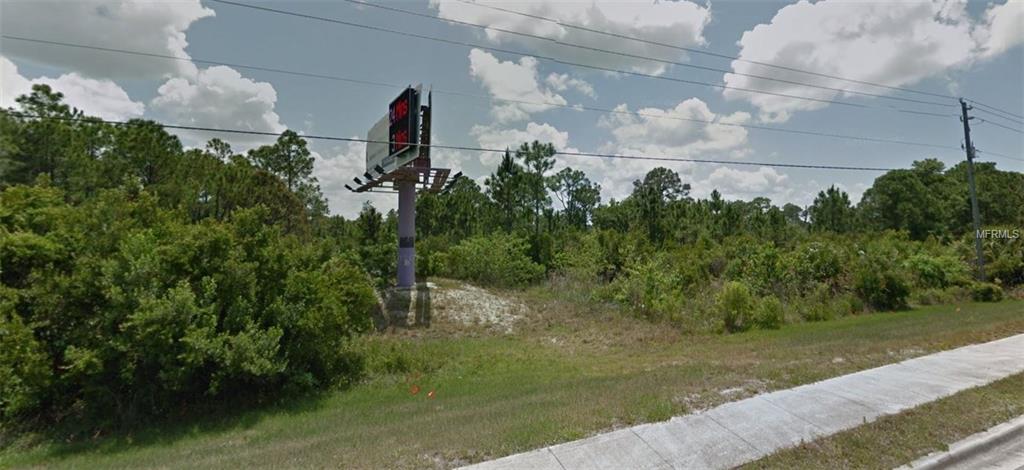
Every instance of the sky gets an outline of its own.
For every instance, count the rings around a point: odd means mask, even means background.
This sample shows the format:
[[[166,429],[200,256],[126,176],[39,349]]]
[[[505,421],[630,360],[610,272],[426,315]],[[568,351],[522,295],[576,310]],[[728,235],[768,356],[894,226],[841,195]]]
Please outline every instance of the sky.
[[[393,10],[361,4],[362,0],[264,2],[244,0],[238,2],[441,39],[448,43],[204,0],[135,1],[95,0],[1,0],[0,29],[4,35],[233,64],[226,66],[0,39],[0,106],[9,107],[35,83],[47,83],[64,94],[68,103],[93,115],[114,120],[145,118],[173,124],[275,132],[291,129],[306,135],[363,138],[404,86],[420,84],[433,90],[433,139],[435,144],[491,148],[513,147],[537,139],[566,151],[740,162],[904,168],[923,158],[936,158],[951,166],[964,159],[957,95],[1024,116],[1024,2],[876,1],[557,1],[438,0],[373,2]],[[676,170],[698,198],[718,189],[727,199],[768,197],[776,204],[809,205],[820,190],[837,184],[856,202],[881,172],[783,168],[753,165],[630,160],[558,155],[555,169],[578,168],[601,185],[603,201],[627,197],[634,181],[659,165]],[[365,170],[364,144],[310,139],[316,174],[333,213],[352,218],[367,199],[385,212],[397,205],[394,194],[351,194],[343,186]],[[1024,161],[996,157],[985,150],[1024,159],[1024,135],[995,124],[1021,129],[1021,124],[973,110],[972,137],[980,155],[1003,169],[1024,171]],[[480,182],[495,169],[499,154],[434,149],[433,166],[457,169]],[[200,147],[213,136],[228,140],[238,152],[272,142],[273,138],[176,131],[185,146]],[[743,127],[765,127],[937,144],[946,148],[859,141]],[[376,82],[372,85],[255,70],[244,65]],[[886,86],[881,87],[796,72],[790,68]],[[735,60],[680,50],[685,48],[743,59]],[[671,48],[625,39],[632,37],[675,46]],[[558,21],[545,21],[500,10],[512,10]],[[947,98],[894,90],[907,87]],[[566,24],[614,34],[599,34]]]

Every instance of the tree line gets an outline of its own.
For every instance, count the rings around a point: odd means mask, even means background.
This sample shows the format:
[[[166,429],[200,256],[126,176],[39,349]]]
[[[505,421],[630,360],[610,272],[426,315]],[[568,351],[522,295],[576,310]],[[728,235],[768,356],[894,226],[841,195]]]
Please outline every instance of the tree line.
[[[0,111],[0,422],[55,422],[78,418],[102,427],[134,422],[228,397],[262,398],[289,391],[319,389],[360,379],[362,357],[348,348],[350,338],[371,330],[381,291],[395,281],[397,215],[366,204],[352,220],[330,214],[313,170],[313,158],[303,137],[285,130],[274,142],[239,154],[225,141],[213,138],[202,148],[186,148],[156,122],[135,119],[123,125],[110,125],[66,105],[60,93],[37,84],[14,108]],[[421,194],[417,201],[417,275],[446,276],[503,288],[548,288],[581,301],[617,305],[626,313],[694,332],[734,331],[933,302],[997,298],[1003,290],[1024,283],[1024,240],[985,240],[985,253],[993,283],[977,283],[970,278],[971,223],[964,164],[948,168],[931,158],[879,176],[856,205],[836,186],[823,189],[808,208],[761,199],[727,200],[717,191],[699,200],[676,172],[662,166],[638,176],[628,197],[602,202],[600,186],[575,168],[553,171],[556,153],[551,143],[529,142],[506,152],[482,185],[463,177],[444,194]],[[981,213],[986,227],[1024,227],[1024,175],[984,162],[976,165]]]

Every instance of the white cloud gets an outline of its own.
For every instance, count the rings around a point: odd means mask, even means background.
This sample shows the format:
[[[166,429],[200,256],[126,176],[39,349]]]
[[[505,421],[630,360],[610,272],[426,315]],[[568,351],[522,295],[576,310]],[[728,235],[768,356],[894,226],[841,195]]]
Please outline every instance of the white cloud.
[[[739,58],[775,64],[891,86],[909,86],[923,79],[969,65],[973,59],[977,45],[971,33],[974,27],[963,2],[925,1],[903,2],[844,1],[826,0],[815,3],[802,0],[779,10],[769,24],[761,24],[744,33],[740,41]],[[760,119],[767,122],[784,122],[794,112],[825,108],[825,103],[724,89],[726,98],[748,100],[760,110]],[[802,82],[810,82],[835,88],[884,93],[883,89],[764,67],[746,62],[734,61],[731,66],[735,72],[765,75]],[[761,80],[733,74],[725,74],[726,85],[825,99],[841,97],[842,93]],[[992,51],[1009,43],[1012,30],[1010,16],[1001,10],[994,13],[989,13],[998,17],[998,40],[993,36]]]
[[[493,43],[514,43],[540,55],[566,57],[571,60],[603,67],[624,68],[647,73],[664,73],[664,64],[564,46],[560,42],[618,51],[636,55],[676,60],[681,54],[677,51],[655,45],[633,41],[624,41],[614,37],[474,5],[447,1],[431,0],[431,6],[437,8],[439,17],[474,23],[548,38],[543,40],[505,33],[491,29],[486,31],[486,38]],[[649,0],[568,2],[527,2],[511,5],[497,1],[475,0],[482,4],[490,4],[524,13],[550,18],[570,24],[621,35],[646,38],[652,41],[681,46],[696,46],[704,44],[703,29],[711,20],[711,9],[686,0],[657,2]]]
[[[523,129],[504,128],[498,125],[476,125],[470,130],[470,134],[477,138],[477,142],[482,148],[493,149],[508,149],[513,152],[522,144],[536,141],[553,144],[556,150],[577,151],[569,146],[569,132],[561,131],[547,123],[540,124],[531,122]],[[479,159],[481,164],[485,169],[493,170],[501,160],[501,154],[496,152],[481,152]]]
[[[545,111],[557,105],[563,105],[567,103],[563,97],[541,87],[537,77],[537,60],[531,57],[521,57],[518,63],[511,61],[501,61],[489,53],[473,48],[469,54],[471,76],[480,81],[493,97],[501,99],[554,104],[532,104],[512,102],[500,102],[492,110],[492,115],[500,122],[510,122],[528,119],[531,113]]]
[[[712,152],[719,156],[741,157],[747,153],[747,129],[729,124],[744,124],[752,118],[748,113],[738,112],[727,115],[717,115],[710,110],[706,103],[697,98],[691,98],[681,102],[673,108],[641,108],[634,114],[624,114],[630,111],[624,103],[614,109],[620,113],[601,117],[599,126],[609,129],[614,139],[603,148],[620,153],[634,153],[655,156],[670,156],[687,158]]]
[[[756,170],[748,171],[721,166],[711,172],[707,179],[707,183],[725,193],[739,196],[746,195],[757,195],[769,193],[788,182],[788,176],[780,173],[770,167],[758,166]]]
[[[536,140],[546,143],[551,143],[560,150],[567,148],[569,137],[568,132],[561,131],[547,123],[541,124],[531,122],[523,129],[509,129],[496,126],[487,126],[477,125],[472,128],[470,133],[475,136],[482,147],[499,149],[507,147],[513,150],[522,144]]]
[[[35,0],[31,1],[4,1],[0,27],[5,34],[102,47],[128,49],[160,54],[187,57],[185,32],[195,20],[215,15],[213,10],[203,7],[199,0],[160,1],[154,0],[128,2],[116,0],[78,0],[72,1]],[[195,66],[188,62],[138,58],[115,53],[97,52],[4,39],[4,55],[74,70],[86,76],[101,78],[161,77],[194,74]]]
[[[194,80],[186,78],[171,78],[159,87],[157,97],[152,100],[151,107],[155,114],[171,123],[187,125],[279,133],[286,129],[275,110],[277,95],[271,83],[256,81],[243,77],[234,69],[222,65],[198,70]],[[266,138],[248,138],[237,135],[226,137],[241,149],[266,141]],[[185,131],[183,138],[204,142],[212,137],[208,134],[194,135]]]
[[[328,202],[331,213],[341,215],[350,219],[356,217],[361,209],[364,202],[369,201],[378,210],[385,213],[389,210],[397,208],[397,198],[395,194],[375,193],[354,193],[344,188],[346,184],[354,186],[353,177],[361,177],[365,169],[365,143],[359,142],[350,142],[342,145],[333,147],[320,152],[315,151],[311,152],[314,157],[314,176],[318,178],[321,189]]]
[[[568,74],[563,74],[551,73],[544,81],[553,89],[557,91],[564,91],[571,88],[584,95],[591,98],[596,98],[596,93],[592,85],[584,80],[572,77]]]
[[[757,197],[767,197],[775,205],[780,207],[789,202],[805,207],[813,202],[815,196],[823,187],[814,180],[794,178],[771,167],[761,166],[751,169],[717,165],[709,167],[702,167],[699,174],[693,179],[691,197],[704,199],[709,198],[712,191],[717,189],[725,200],[750,200]]]
[[[598,153],[675,158],[693,158],[713,152],[713,158],[739,158],[749,153],[746,128],[720,124],[707,124],[677,119],[682,118],[723,123],[743,123],[750,120],[750,115],[742,112],[725,115],[716,115],[698,98],[690,98],[669,109],[645,108],[638,111],[642,116],[630,114],[627,105],[620,105],[615,109],[623,113],[609,115],[599,120],[599,126],[608,130],[612,139],[601,146]],[[621,199],[631,193],[633,180],[641,179],[649,171],[660,166],[679,172],[685,181],[691,180],[696,167],[694,163],[681,161],[662,161],[568,155],[556,156],[555,171],[567,166],[584,171],[591,179],[602,185],[602,197]],[[569,133],[546,123],[529,122],[524,128],[509,128],[498,125],[476,125],[469,131],[482,147],[499,149],[508,147],[514,151],[520,144],[535,140],[552,143],[558,151],[579,152],[571,143]],[[500,159],[500,154],[483,154],[480,158],[484,168],[493,169]]]
[[[609,130],[612,139],[600,147],[602,153],[683,159],[700,157],[720,159],[725,158],[741,158],[749,153],[747,129],[723,124],[741,124],[749,121],[752,116],[742,111],[724,116],[713,113],[704,102],[697,98],[690,98],[671,108],[643,108],[630,115],[626,104],[619,105],[615,110],[621,112],[603,117],[599,120],[599,126]],[[659,166],[668,168],[680,174],[684,181],[693,180],[696,164],[689,162],[619,159],[609,159],[601,162],[592,162],[591,166],[600,165],[593,172],[601,175],[600,181],[607,197],[623,198],[632,191],[632,182],[643,177],[647,172]]]
[[[54,90],[63,94],[65,103],[90,115],[110,120],[123,120],[141,116],[145,109],[144,103],[132,101],[125,91],[111,80],[97,80],[83,77],[76,73],[64,74],[56,78],[43,77],[29,79],[21,75],[16,65],[5,57],[0,56],[0,67],[3,71],[0,75],[0,107],[14,107],[18,105],[15,101],[18,96],[29,94],[34,83],[47,84]]]
[[[991,5],[984,14],[984,26],[976,29],[976,38],[979,42],[982,56],[987,57],[995,56],[1024,43],[1024,2],[1010,0],[1001,5]]]

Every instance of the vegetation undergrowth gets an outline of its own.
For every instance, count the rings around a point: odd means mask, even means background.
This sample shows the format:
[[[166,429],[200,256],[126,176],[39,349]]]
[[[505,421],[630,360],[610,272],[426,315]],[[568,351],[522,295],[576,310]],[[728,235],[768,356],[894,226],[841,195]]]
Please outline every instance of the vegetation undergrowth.
[[[685,335],[630,316],[590,311],[531,289],[524,294],[528,303],[549,305],[551,313],[528,321],[514,336],[446,337],[383,334],[363,335],[349,346],[367,356],[365,375],[344,389],[196,419],[183,419],[124,432],[88,435],[66,444],[64,437],[47,434],[35,439],[28,435],[0,452],[0,466],[105,467],[171,466],[178,467],[250,466],[255,467],[305,466],[328,462],[345,467],[360,466],[402,468],[461,465],[577,438],[631,424],[661,420],[769,390],[785,388],[941,350],[1024,332],[1020,301],[937,306],[892,313],[863,314],[825,322],[801,323],[777,330],[754,330],[728,335]]]

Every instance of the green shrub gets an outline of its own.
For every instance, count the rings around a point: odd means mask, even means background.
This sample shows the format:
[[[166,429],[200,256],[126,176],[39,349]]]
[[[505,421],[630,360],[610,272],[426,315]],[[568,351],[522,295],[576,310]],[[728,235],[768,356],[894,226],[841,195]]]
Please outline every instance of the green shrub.
[[[951,286],[965,284],[969,279],[969,270],[967,265],[955,256],[949,255],[934,256],[924,253],[917,253],[907,258],[906,265],[909,272],[914,278],[916,285],[922,288],[944,289]]]
[[[51,383],[52,376],[49,366],[50,360],[42,346],[32,335],[32,331],[14,311],[9,303],[0,301],[0,418],[18,415],[34,408],[44,399],[44,395]]]
[[[861,267],[854,275],[854,289],[858,296],[875,310],[897,310],[907,308],[907,299],[910,293],[909,285],[900,274],[892,270],[879,266],[866,265]]]
[[[415,264],[417,278],[424,278],[444,274],[447,270],[447,265],[448,253],[445,251],[448,245],[448,240],[442,237],[433,237],[422,241],[416,240],[416,266]]]
[[[786,264],[792,272],[792,277],[797,287],[805,289],[819,283],[824,283],[835,289],[844,283],[845,265],[848,261],[846,253],[840,246],[841,240],[834,240],[830,243],[812,242],[796,247],[786,258]]]
[[[771,243],[753,241],[745,238],[739,238],[734,241],[732,246],[726,249],[730,252],[731,260],[725,270],[725,276],[730,279],[741,281],[750,286],[753,291],[762,294],[768,294],[777,291],[785,282],[786,275],[779,249]]]
[[[845,293],[835,297],[833,302],[836,315],[841,317],[843,316],[860,314],[864,312],[865,308],[864,301],[851,293]]]
[[[784,313],[781,301],[776,296],[768,296],[758,304],[758,308],[754,317],[753,322],[759,329],[777,329],[781,327],[784,322]]]
[[[353,376],[358,372],[352,369],[356,361],[345,353],[344,348],[347,340],[356,334],[370,329],[372,316],[379,307],[371,282],[366,273],[349,261],[341,258],[333,258],[322,265],[319,270],[295,271],[287,278],[284,294],[270,312],[279,319],[278,328],[287,333],[281,341],[283,356],[288,358],[290,365],[289,374],[300,377],[300,381],[311,379],[315,385],[330,384],[340,379]]]
[[[625,266],[623,273],[604,289],[604,296],[618,303],[626,305],[634,312],[645,318],[653,320],[678,320],[681,313],[684,297],[679,290],[680,283],[671,263],[665,255],[658,253],[649,258],[631,262]]]
[[[726,332],[736,332],[748,329],[751,325],[754,312],[754,300],[748,287],[740,282],[732,281],[725,284],[717,299],[717,304],[723,323]]]
[[[700,237],[692,244],[685,245],[673,251],[670,255],[675,268],[679,273],[682,290],[688,294],[695,294],[708,285],[713,276],[720,275],[725,266],[721,247],[712,240],[706,237]]]
[[[544,275],[544,267],[532,261],[528,255],[529,246],[525,240],[507,234],[497,234],[489,236],[466,239],[451,249],[448,264],[449,275],[455,278],[471,281],[483,285],[503,287],[522,287],[540,280]]]
[[[971,287],[971,293],[973,301],[984,302],[997,302],[1002,300],[1004,296],[1004,293],[1002,288],[996,284],[983,282],[974,282]]]
[[[917,290],[912,295],[914,302],[919,305],[930,305],[949,304],[970,299],[970,289],[962,286],[955,286],[944,289],[939,289],[933,288]]]
[[[833,316],[831,304],[814,301],[809,302],[805,302],[800,310],[801,318],[809,322],[814,322],[830,320]]]
[[[578,233],[571,241],[563,243],[556,252],[554,264],[556,269],[562,274],[572,279],[587,281],[594,281],[609,268],[605,263],[598,237],[595,232]]]
[[[1024,235],[1017,238],[991,238],[983,240],[983,245],[986,262],[986,273],[991,280],[998,280],[1003,286],[1013,286],[1024,285]]]
[[[368,327],[377,302],[371,280],[358,264],[356,255],[328,259],[329,251],[266,223],[268,211],[261,206],[234,211],[231,221],[190,222],[179,212],[159,208],[149,193],[107,189],[83,205],[69,206],[60,198],[47,202],[53,207],[32,212],[32,219],[0,215],[0,233],[16,234],[18,239],[58,240],[62,249],[54,252],[50,243],[18,243],[18,271],[5,271],[0,302],[0,419],[23,413],[91,419],[94,426],[130,423],[209,400],[268,396],[289,389],[320,387],[356,377],[359,361],[344,352],[349,338]],[[45,189],[17,187],[0,193],[0,209],[18,206]]]
[[[817,283],[810,288],[808,293],[803,297],[799,307],[799,312],[802,319],[809,322],[825,321],[832,319],[835,315],[835,302],[831,288],[826,283]]]

